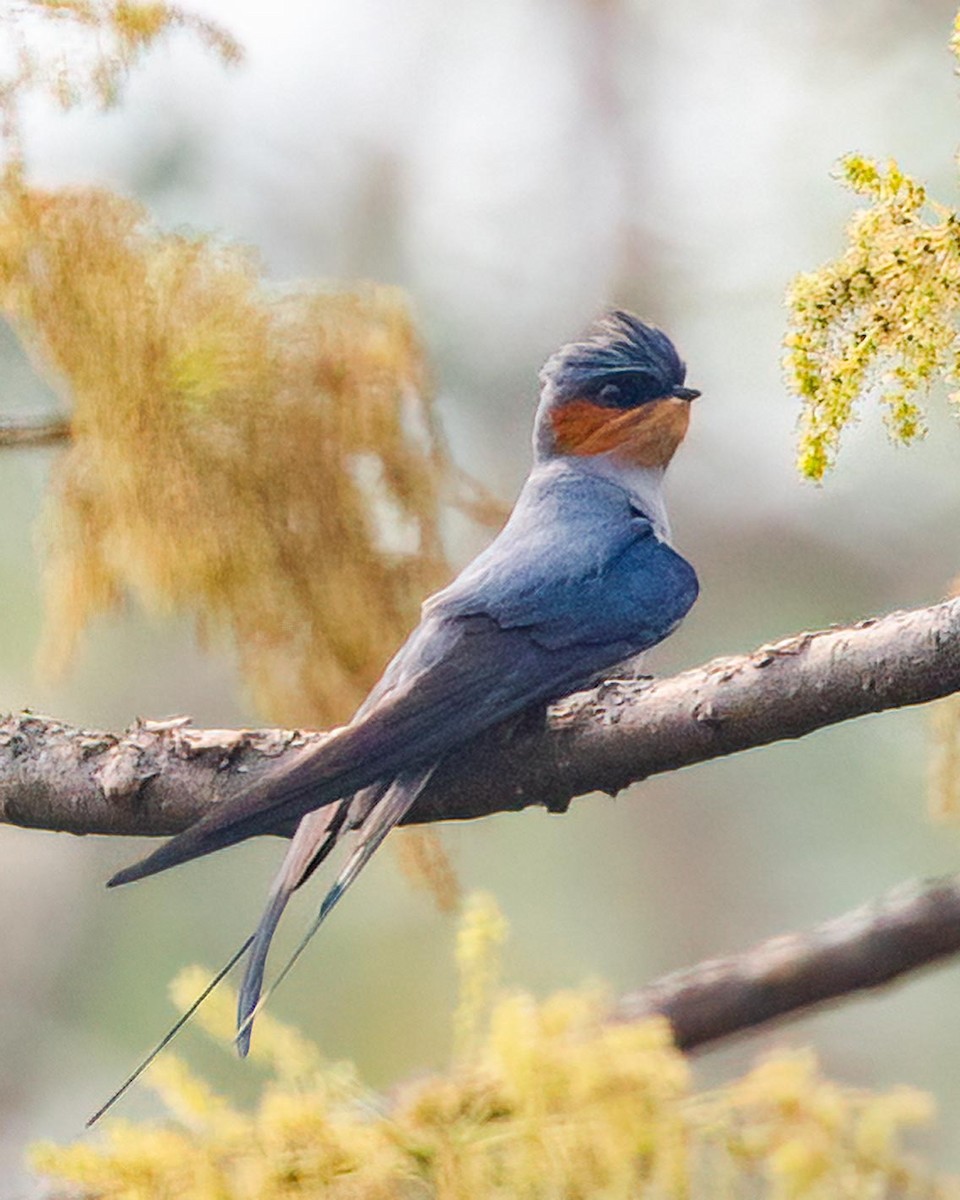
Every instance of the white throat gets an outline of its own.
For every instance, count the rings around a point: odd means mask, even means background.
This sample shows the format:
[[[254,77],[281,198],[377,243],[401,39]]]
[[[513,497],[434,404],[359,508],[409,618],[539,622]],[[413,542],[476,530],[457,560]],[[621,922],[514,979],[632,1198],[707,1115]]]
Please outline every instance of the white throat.
[[[630,465],[605,454],[566,457],[557,453],[549,416],[553,402],[552,386],[548,384],[543,388],[536,416],[533,437],[534,463],[562,462],[575,463],[578,469],[589,471],[627,491],[637,507],[647,516],[660,540],[669,544],[672,537],[663,494],[663,482],[665,467]]]
[[[637,506],[651,522],[655,533],[660,540],[669,543],[671,535],[663,492],[664,467],[638,466],[625,464],[621,461],[617,461],[609,455],[602,454],[588,457],[578,457],[576,461],[579,467],[584,467],[625,489]]]

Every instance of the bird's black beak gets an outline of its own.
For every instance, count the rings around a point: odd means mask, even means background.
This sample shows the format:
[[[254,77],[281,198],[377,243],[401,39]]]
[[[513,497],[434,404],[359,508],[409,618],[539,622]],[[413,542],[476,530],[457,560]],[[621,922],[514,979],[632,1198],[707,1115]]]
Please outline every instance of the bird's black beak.
[[[682,400],[691,401],[701,396],[700,390],[680,386],[673,389],[671,395]]]

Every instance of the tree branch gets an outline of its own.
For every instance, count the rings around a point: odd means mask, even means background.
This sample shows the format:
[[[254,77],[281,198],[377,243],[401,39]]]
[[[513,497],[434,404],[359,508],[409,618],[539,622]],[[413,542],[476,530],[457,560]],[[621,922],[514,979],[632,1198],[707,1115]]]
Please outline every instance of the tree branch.
[[[631,781],[781,739],[793,738],[859,715],[929,701],[960,689],[960,604],[960,600],[860,623],[852,628],[807,633],[662,680],[609,681],[483,736],[445,765],[409,816],[411,822],[466,818],[538,804],[562,812],[572,796],[595,790],[614,792]],[[186,718],[137,723],[123,734],[81,731],[50,718],[27,713],[0,721],[0,822],[80,833],[168,835],[250,786],[280,758],[328,735],[288,731],[196,730]],[[960,951],[960,881],[960,877],[910,885],[806,933],[770,939],[742,955],[715,960],[661,979],[624,998],[617,1009],[618,1020],[665,1014],[685,1051],[889,982]]]
[[[71,434],[71,423],[69,417],[61,414],[45,415],[24,414],[13,416],[0,416],[0,447],[43,445],[67,440]]]
[[[804,634],[662,680],[610,681],[481,736],[443,765],[407,817],[407,823],[469,818],[536,805],[563,812],[572,798],[598,789],[612,794],[633,781],[745,749],[791,738],[864,714],[929,701],[960,690],[960,598],[936,606],[865,621],[853,627]],[[279,758],[327,735],[287,731],[195,730],[184,717],[165,722],[139,722],[122,734],[81,731],[49,718],[23,713],[0,722],[0,822],[69,832],[158,836],[179,832],[215,804],[225,802],[257,780]]]
[[[624,997],[616,1008],[616,1020],[635,1020],[661,1014],[670,1020],[678,1047],[691,1050],[787,1016],[796,1017],[817,1006],[867,990],[875,989],[960,951],[960,875],[923,883],[910,883],[806,933],[795,933],[773,938],[740,955],[705,962],[652,983]]]

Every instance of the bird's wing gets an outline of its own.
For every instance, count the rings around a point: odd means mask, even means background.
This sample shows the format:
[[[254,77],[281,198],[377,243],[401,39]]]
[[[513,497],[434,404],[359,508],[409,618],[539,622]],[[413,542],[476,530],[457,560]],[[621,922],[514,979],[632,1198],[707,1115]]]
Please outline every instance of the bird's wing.
[[[654,535],[648,522],[638,516],[608,542],[608,553],[592,548],[587,572],[563,572],[545,560],[539,573],[527,571],[518,589],[502,584],[488,596],[451,591],[432,606],[399,654],[403,670],[392,668],[396,684],[363,716],[260,781],[246,793],[216,809],[138,863],[112,877],[110,885],[128,882],[289,824],[306,814],[377,782],[437,761],[450,749],[525,707],[564,694],[602,671],[658,642],[675,627],[697,596],[694,569]]]

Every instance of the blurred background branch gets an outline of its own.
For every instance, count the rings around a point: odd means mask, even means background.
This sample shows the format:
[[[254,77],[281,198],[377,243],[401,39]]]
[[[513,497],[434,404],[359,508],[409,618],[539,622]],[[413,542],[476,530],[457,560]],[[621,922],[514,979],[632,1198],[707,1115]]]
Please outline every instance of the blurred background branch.
[[[68,415],[54,414],[48,415],[25,414],[5,416],[0,415],[0,447],[38,446],[66,441],[71,433],[71,423]]]
[[[677,1047],[687,1051],[754,1029],[778,1018],[799,1016],[813,1007],[887,985],[899,977],[931,965],[960,951],[960,876],[905,884],[881,897],[804,933],[791,933],[766,940],[745,953],[703,962],[692,968],[671,974],[621,998],[616,1011],[617,1019],[633,1021],[660,1015],[669,1019]]]
[[[902,1086],[879,1093],[838,1084],[824,1076],[812,1051],[780,1051],[734,1079],[703,1090],[662,1017],[619,1022],[609,1001],[596,987],[567,991],[541,1001],[526,992],[500,988],[500,960],[509,927],[490,896],[479,894],[466,903],[457,940],[458,996],[454,1021],[454,1053],[445,1070],[419,1073],[386,1096],[373,1095],[351,1064],[329,1062],[315,1043],[266,1012],[251,1057],[268,1072],[268,1101],[248,1110],[236,1107],[179,1058],[167,1053],[148,1067],[143,1081],[163,1102],[164,1121],[109,1128],[100,1144],[35,1145],[31,1160],[41,1173],[86,1200],[181,1195],[184,1181],[201,1180],[209,1196],[391,1200],[416,1192],[440,1200],[463,1197],[606,1196],[619,1200],[649,1194],[669,1200],[741,1196],[818,1200],[839,1195],[944,1200],[956,1194],[949,1182],[925,1170],[902,1148],[907,1131],[930,1122],[933,1106],[923,1094]],[[197,1025],[229,1054],[233,1048],[236,993],[222,986],[197,1013]],[[210,976],[196,966],[181,972],[169,990],[176,1007],[186,1014]]]

